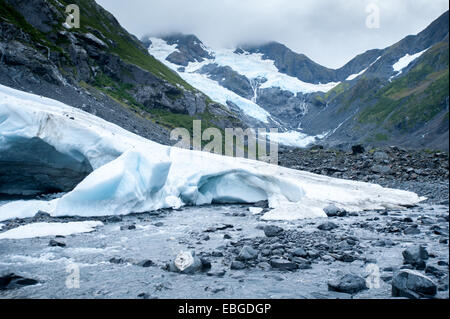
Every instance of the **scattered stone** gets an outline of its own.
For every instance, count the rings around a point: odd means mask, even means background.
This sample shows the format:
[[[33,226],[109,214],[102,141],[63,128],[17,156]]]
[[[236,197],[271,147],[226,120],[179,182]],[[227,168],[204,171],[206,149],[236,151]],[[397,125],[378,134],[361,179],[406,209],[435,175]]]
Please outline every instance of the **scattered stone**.
[[[381,151],[376,151],[373,155],[374,160],[376,160],[380,161],[387,160],[389,159],[389,155],[385,152]]]
[[[404,297],[414,299],[418,299],[422,297],[431,297],[437,294],[437,286],[431,279],[424,275],[414,270],[402,270],[395,275],[392,281],[392,297]]]
[[[49,243],[49,246],[56,247],[65,247],[66,245],[65,243],[59,242],[53,239],[51,239]]]
[[[429,257],[427,250],[422,246],[412,246],[403,251],[402,253],[404,260],[405,263],[411,265],[416,269],[422,270],[425,269],[426,264],[425,262]]]
[[[302,257],[304,258],[308,256],[308,253],[302,248],[296,248],[292,253],[293,255],[298,257]]]
[[[258,251],[249,246],[244,246],[240,252],[236,259],[239,261],[245,261],[249,260],[256,259],[258,255]]]
[[[414,235],[419,234],[421,233],[419,229],[418,230],[418,225],[413,225],[409,227],[404,230],[404,234],[407,235]]]
[[[44,211],[39,210],[34,216],[34,219],[47,219],[51,218],[51,215],[48,213]]]
[[[149,294],[145,293],[141,293],[136,297],[144,299],[150,299],[151,296]]]
[[[114,257],[109,260],[111,262],[109,263],[118,264],[123,264],[127,262],[122,258],[118,258]]]
[[[155,264],[152,260],[145,259],[147,260],[143,260],[135,264],[138,266],[146,268],[152,266],[156,265]]]
[[[351,294],[355,294],[367,288],[365,279],[359,276],[351,274],[347,274],[342,277],[328,282],[328,289],[331,291],[346,293]]]
[[[283,233],[284,230],[281,227],[273,225],[266,225],[263,230],[264,230],[265,235],[268,237],[274,237],[278,236]]]
[[[440,278],[445,276],[446,274],[445,272],[441,270],[436,267],[429,265],[425,267],[425,273],[432,275],[435,277]]]
[[[231,239],[232,237],[232,236],[228,234],[224,234],[223,238],[226,239]]]
[[[123,225],[125,226],[121,226],[120,229],[121,230],[132,230],[136,229],[136,226],[134,225]]]
[[[361,154],[365,152],[365,148],[360,144],[356,145],[353,145],[352,148],[352,154],[354,155]]]
[[[338,227],[335,223],[327,221],[327,222],[324,223],[318,226],[318,228],[319,230],[328,231],[338,228]]]
[[[385,165],[375,165],[371,167],[372,172],[379,174],[387,174],[391,172],[391,168],[389,166]]]
[[[226,271],[224,270],[218,270],[220,271],[211,272],[211,271],[207,273],[207,276],[219,277],[223,277],[225,275]]]
[[[195,255],[195,251],[183,251],[178,254],[173,262],[169,263],[168,268],[169,271],[174,272],[186,274],[191,274],[202,271],[205,267],[201,259]]]
[[[295,270],[298,268],[297,264],[288,260],[282,259],[274,259],[270,261],[270,264],[272,268],[280,270],[286,270],[290,271]]]
[[[0,290],[14,289],[37,284],[38,282],[37,280],[23,277],[15,274],[13,273],[7,273],[9,274],[1,275],[0,278]]]
[[[263,208],[267,208],[269,207],[268,200],[261,200],[263,201],[259,201],[253,204],[254,207]]]
[[[243,263],[239,261],[233,261],[231,264],[230,268],[233,270],[241,270],[246,268],[246,265]]]
[[[348,213],[346,210],[342,209],[339,208],[334,205],[328,205],[323,209],[327,216],[330,217],[344,217],[348,215]]]
[[[107,222],[114,223],[121,222],[122,220],[123,219],[119,216],[110,216],[112,217],[108,217],[106,220]]]

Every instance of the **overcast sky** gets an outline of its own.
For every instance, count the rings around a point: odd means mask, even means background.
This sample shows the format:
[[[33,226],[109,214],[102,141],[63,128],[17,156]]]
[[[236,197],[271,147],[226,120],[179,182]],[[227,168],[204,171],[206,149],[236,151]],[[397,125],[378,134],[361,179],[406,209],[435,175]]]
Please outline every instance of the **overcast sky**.
[[[205,44],[214,47],[233,47],[240,43],[258,43],[273,40],[283,43],[296,52],[305,54],[316,62],[328,67],[335,68],[342,66],[356,55],[369,49],[386,47],[398,41],[407,35],[419,33],[436,18],[448,9],[448,0],[284,0],[111,0],[96,0],[105,8],[112,13],[127,30],[139,37],[149,33],[156,34],[178,32],[197,35]],[[376,13],[369,4],[375,4],[379,10],[379,28],[367,28],[366,21],[368,16],[374,17]],[[371,19],[372,23],[376,24],[376,20]]]

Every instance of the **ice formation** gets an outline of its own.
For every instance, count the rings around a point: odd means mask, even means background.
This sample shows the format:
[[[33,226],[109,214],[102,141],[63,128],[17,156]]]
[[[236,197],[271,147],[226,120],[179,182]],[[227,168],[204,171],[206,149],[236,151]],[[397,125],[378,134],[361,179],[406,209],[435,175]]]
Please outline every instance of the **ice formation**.
[[[379,185],[333,178],[285,168],[247,159],[222,156],[209,153],[165,146],[143,138],[92,115],[54,100],[23,92],[0,85],[0,150],[9,148],[17,138],[39,138],[64,154],[88,160],[94,171],[89,175],[70,192],[60,198],[49,201],[14,201],[0,206],[0,221],[16,217],[32,217],[40,210],[46,211],[53,216],[75,215],[84,216],[115,215],[188,205],[199,205],[213,203],[251,203],[268,199],[271,210],[261,217],[267,219],[292,219],[326,217],[323,208],[330,204],[351,211],[374,209],[395,208],[416,204],[424,199],[411,192],[383,188]]]

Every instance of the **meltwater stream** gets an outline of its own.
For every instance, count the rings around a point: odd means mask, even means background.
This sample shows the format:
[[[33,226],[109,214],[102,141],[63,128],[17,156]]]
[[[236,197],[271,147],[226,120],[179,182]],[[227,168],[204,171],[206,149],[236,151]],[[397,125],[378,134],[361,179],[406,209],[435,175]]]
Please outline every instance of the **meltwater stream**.
[[[402,266],[402,250],[413,244],[423,244],[433,256],[430,264],[448,261],[448,246],[439,242],[443,235],[432,234],[431,228],[438,226],[447,229],[445,236],[448,241],[448,223],[442,220],[442,214],[448,214],[446,206],[424,205],[404,211],[392,211],[388,213],[367,212],[345,217],[328,219],[339,225],[337,229],[327,232],[318,230],[317,226],[324,222],[324,218],[286,222],[262,221],[244,205],[212,205],[124,216],[119,219],[104,219],[104,224],[92,232],[60,237],[49,237],[25,239],[0,239],[0,274],[11,273],[38,280],[38,284],[15,289],[0,291],[0,298],[246,298],[389,298],[391,294],[390,280],[394,271]],[[292,271],[283,271],[267,268],[263,258],[256,266],[234,271],[229,267],[244,243],[251,245],[260,252],[272,248],[270,254],[283,256],[292,247],[303,247],[309,255],[317,254],[316,258],[311,258],[311,268]],[[368,289],[354,295],[328,291],[327,282],[346,272],[366,276],[368,264],[375,264],[380,273],[380,288]],[[210,261],[212,266],[209,271],[191,275],[168,272],[163,267],[180,252],[192,249]],[[421,223],[418,228],[428,236],[405,235],[385,230],[407,216],[418,221],[426,218],[430,223]],[[262,227],[268,224],[277,225],[288,231],[297,232],[300,236],[296,241],[267,243]],[[334,260],[331,247],[340,247],[357,258],[351,262]],[[67,281],[75,268],[79,270],[79,289],[67,285]],[[65,247],[48,246],[51,239],[66,243]],[[50,222],[64,222],[78,220],[73,217],[53,219]],[[152,260],[150,268],[135,265],[142,260]],[[15,226],[18,220],[3,221],[7,229]],[[448,298],[448,290],[439,293],[438,297]],[[349,238],[358,243],[348,246]],[[392,244],[379,245],[380,240]]]

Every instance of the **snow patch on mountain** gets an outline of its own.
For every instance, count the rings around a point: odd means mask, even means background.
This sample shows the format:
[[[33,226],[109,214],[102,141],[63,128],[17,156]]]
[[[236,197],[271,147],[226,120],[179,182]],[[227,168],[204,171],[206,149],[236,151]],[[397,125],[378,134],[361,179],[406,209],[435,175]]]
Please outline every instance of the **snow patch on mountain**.
[[[39,138],[66,155],[87,158],[95,170],[71,191],[60,198],[49,201],[15,201],[0,206],[0,221],[15,217],[32,217],[40,210],[44,210],[53,216],[81,215],[88,216],[118,215],[186,205],[200,205],[214,203],[252,203],[267,199],[272,209],[265,218],[274,219],[288,219],[326,217],[323,208],[331,204],[349,211],[392,208],[399,209],[405,205],[414,205],[424,199],[411,192],[383,188],[378,185],[327,177],[242,158],[236,158],[166,146],[145,139],[97,117],[54,100],[19,91],[0,85],[0,149],[9,149],[17,139],[30,138]]]
[[[403,69],[416,59],[418,58],[424,53],[428,50],[428,48],[424,50],[412,55],[407,54],[399,59],[396,63],[392,64],[394,65],[392,66],[394,71],[397,72],[396,76],[397,76],[401,74]]]
[[[380,55],[376,60],[369,65],[369,66],[358,73],[349,75],[346,79],[346,81],[350,81],[358,77],[363,74],[374,64],[382,57]]]

